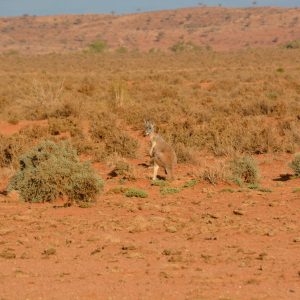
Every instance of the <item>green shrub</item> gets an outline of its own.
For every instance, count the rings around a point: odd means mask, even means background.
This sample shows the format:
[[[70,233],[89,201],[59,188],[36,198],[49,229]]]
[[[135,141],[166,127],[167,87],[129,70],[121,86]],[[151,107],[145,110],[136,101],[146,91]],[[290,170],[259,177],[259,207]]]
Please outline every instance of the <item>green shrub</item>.
[[[70,201],[85,202],[90,202],[94,200],[96,195],[103,189],[103,182],[96,174],[89,164],[80,162],[76,152],[67,142],[63,142],[56,144],[50,141],[44,141],[20,157],[20,169],[17,173],[11,180],[9,186],[9,190],[15,190],[19,191],[21,197],[28,202],[50,202],[61,196],[67,196]]]
[[[97,53],[101,53],[105,51],[108,47],[107,43],[104,41],[99,40],[94,42],[89,45],[89,50],[92,52]]]
[[[189,42],[179,41],[170,47],[170,50],[173,52],[178,53],[188,51],[196,51],[201,49],[200,47],[196,45],[191,42]]]
[[[120,47],[115,50],[117,52],[115,53],[122,54],[128,53],[128,49],[127,48],[122,46],[123,47]]]
[[[156,179],[157,180],[153,180],[151,183],[152,186],[158,186],[163,187],[169,184],[168,183],[168,182],[164,180]]]
[[[129,188],[122,186],[116,186],[118,187],[114,187],[110,189],[107,193],[108,194],[123,194],[128,191]]]
[[[196,179],[192,179],[184,183],[182,187],[185,188],[190,188],[195,186],[198,182]]]
[[[256,162],[252,157],[248,156],[244,156],[244,157],[237,158],[231,161],[230,164],[230,169],[234,180],[241,183],[247,183],[254,184],[258,182],[259,175],[258,168]]]
[[[163,195],[165,195],[178,193],[182,190],[180,188],[170,187],[163,187],[160,189],[160,193]]]
[[[137,179],[135,177],[133,168],[127,162],[122,160],[118,160],[115,164],[114,168],[113,169],[110,173],[111,176],[114,177],[119,176],[123,179],[128,180],[133,180]]]
[[[296,176],[300,176],[300,153],[296,153],[298,154],[295,154],[294,158],[290,164],[289,165],[290,168],[292,168]]]
[[[134,188],[130,188],[125,192],[125,196],[128,197],[147,198],[148,197],[148,193],[142,190]]]
[[[289,49],[299,49],[300,47],[300,40],[292,40],[294,41],[290,41],[284,45],[284,48]]]

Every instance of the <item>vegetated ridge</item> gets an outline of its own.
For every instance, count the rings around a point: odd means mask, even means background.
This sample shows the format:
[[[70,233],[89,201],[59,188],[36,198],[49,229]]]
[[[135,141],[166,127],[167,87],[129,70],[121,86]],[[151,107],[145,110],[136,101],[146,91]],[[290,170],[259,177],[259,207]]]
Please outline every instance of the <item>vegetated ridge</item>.
[[[243,8],[200,7],[140,13],[125,15],[105,14],[79,15],[39,16],[6,17],[0,18],[0,52],[6,52],[17,51],[21,53],[38,53],[69,52],[87,49],[90,44],[96,41],[105,41],[109,49],[136,49],[147,52],[151,49],[159,49],[166,50],[180,42],[186,43],[191,42],[200,47],[211,48],[217,51],[222,51],[253,47],[266,47],[277,46],[286,42],[299,39],[300,35],[300,8],[292,8],[259,7]]]

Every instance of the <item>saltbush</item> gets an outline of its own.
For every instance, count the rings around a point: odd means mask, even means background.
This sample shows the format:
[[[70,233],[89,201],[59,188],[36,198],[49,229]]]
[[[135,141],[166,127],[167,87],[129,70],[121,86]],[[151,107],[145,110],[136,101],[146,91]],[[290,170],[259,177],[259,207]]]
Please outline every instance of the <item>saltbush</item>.
[[[240,184],[247,183],[253,184],[258,182],[259,177],[259,173],[257,164],[255,160],[252,157],[248,156],[244,156],[235,159],[230,162],[230,169],[234,180]]]
[[[91,167],[89,163],[80,162],[76,152],[69,143],[65,142],[56,143],[49,141],[44,141],[20,157],[20,169],[11,180],[9,186],[9,190],[14,190],[19,191],[20,195],[24,201],[31,202],[49,202],[54,200],[58,197],[67,197],[70,201],[83,202],[90,202],[95,200],[95,196],[103,189],[103,181],[99,178]]]
[[[296,176],[300,176],[300,153],[297,153],[294,157],[294,158],[290,164],[289,165],[290,168],[292,168]]]

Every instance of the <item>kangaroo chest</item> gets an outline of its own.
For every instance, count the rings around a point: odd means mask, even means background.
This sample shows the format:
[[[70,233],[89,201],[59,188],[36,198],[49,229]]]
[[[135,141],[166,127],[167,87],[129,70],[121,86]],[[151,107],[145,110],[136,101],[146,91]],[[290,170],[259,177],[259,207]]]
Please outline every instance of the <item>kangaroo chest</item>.
[[[154,148],[156,146],[158,138],[157,136],[153,136],[150,140],[151,144],[151,147]]]

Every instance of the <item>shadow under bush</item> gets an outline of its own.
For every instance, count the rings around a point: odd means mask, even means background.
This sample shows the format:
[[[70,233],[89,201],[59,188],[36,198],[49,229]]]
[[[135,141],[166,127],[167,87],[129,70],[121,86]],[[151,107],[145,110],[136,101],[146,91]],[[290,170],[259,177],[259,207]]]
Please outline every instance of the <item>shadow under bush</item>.
[[[59,144],[49,141],[44,141],[20,157],[20,169],[17,173],[11,180],[9,184],[9,190],[15,190],[19,191],[21,197],[28,202],[49,202],[54,200],[59,197],[67,197],[69,201],[86,202],[94,201],[96,196],[103,189],[103,182],[91,167],[89,163],[84,163],[80,162],[76,152],[67,142],[60,142]]]

